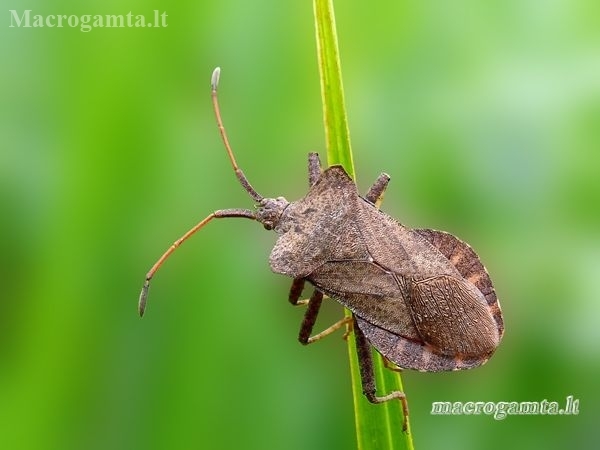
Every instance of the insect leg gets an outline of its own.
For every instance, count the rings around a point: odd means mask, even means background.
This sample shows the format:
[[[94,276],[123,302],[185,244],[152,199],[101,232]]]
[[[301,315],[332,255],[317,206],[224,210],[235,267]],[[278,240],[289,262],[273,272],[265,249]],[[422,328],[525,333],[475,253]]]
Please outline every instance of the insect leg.
[[[405,394],[399,391],[393,391],[384,396],[376,396],[376,390],[375,377],[373,367],[373,362],[370,345],[364,334],[360,329],[355,319],[353,328],[355,335],[359,366],[363,391],[368,400],[372,403],[382,403],[396,398],[400,400],[402,404],[404,420],[403,425],[403,431],[407,431],[408,411],[408,406]]]
[[[308,154],[308,164],[309,182],[309,186],[312,187],[316,183],[319,178],[321,174],[321,163],[319,157],[317,153],[312,152]]]
[[[308,306],[301,324],[300,330],[298,338],[302,344],[308,344],[310,340],[310,334],[311,334],[319,312],[322,302],[323,298],[323,294],[319,291],[315,289],[308,302]]]
[[[302,278],[298,278],[293,280],[290,290],[288,298],[289,302],[294,306],[304,306],[308,305],[310,298],[300,299],[306,281]],[[330,297],[326,295],[323,295],[324,300]]]
[[[292,305],[296,305],[307,304],[309,300],[300,300],[301,295],[306,281],[302,278],[295,278],[292,283],[289,294],[288,299]]]
[[[403,372],[402,368],[401,368],[392,362],[386,357],[382,355],[382,358],[384,366],[388,369],[395,372],[401,373]]]
[[[381,202],[385,191],[390,180],[389,174],[381,173],[373,185],[369,189],[366,195],[365,194],[365,199],[374,204],[377,204]]]
[[[339,320],[324,330],[317,334],[309,337],[306,344],[310,344],[315,342],[331,334],[341,328],[347,326],[351,323],[352,319],[351,317],[344,317]],[[342,339],[346,339],[349,333],[347,330],[342,337]]]
[[[171,245],[163,254],[152,267],[145,277],[145,281],[140,294],[138,306],[138,310],[141,317],[144,314],[146,305],[150,281],[158,270],[169,256],[184,242],[213,219],[218,218],[239,217],[257,220],[256,214],[253,211],[244,209],[227,209],[223,210],[218,210],[212,213],[193,227]]]
[[[290,300],[294,305],[307,304],[307,308],[301,325],[298,338],[301,343],[305,345],[315,342],[329,335],[347,324],[350,319],[345,317],[330,326],[316,335],[311,336],[324,296],[322,292],[315,290],[309,300],[298,300],[301,294],[300,279],[294,279],[290,293]],[[292,293],[295,297],[295,301],[292,301]]]

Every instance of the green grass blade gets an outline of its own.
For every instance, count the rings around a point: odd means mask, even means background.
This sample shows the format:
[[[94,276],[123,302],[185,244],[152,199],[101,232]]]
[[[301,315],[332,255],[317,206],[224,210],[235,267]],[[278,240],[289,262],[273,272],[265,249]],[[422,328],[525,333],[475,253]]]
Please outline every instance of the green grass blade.
[[[333,165],[339,164],[343,166],[348,174],[355,180],[355,175],[344,98],[334,13],[332,0],[313,0],[316,31],[318,60],[320,76],[328,164]]]
[[[313,0],[317,45],[328,162],[329,165],[341,164],[352,178],[356,180],[344,99],[340,62],[334,13],[332,0]],[[354,402],[357,439],[358,448],[362,450],[377,449],[413,449],[412,435],[410,431],[410,422],[406,433],[402,432],[403,419],[400,401],[391,401],[377,405],[370,404],[363,395],[354,338],[349,337],[348,346]],[[400,374],[385,368],[381,356],[374,351],[374,369],[379,395],[395,390],[403,390]]]

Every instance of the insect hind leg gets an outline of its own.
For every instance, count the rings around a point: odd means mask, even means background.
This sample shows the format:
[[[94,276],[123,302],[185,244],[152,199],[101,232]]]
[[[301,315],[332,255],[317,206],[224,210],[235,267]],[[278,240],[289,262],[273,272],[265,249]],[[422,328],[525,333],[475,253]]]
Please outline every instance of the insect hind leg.
[[[408,421],[409,413],[407,400],[404,392],[398,391],[393,391],[386,395],[377,397],[374,371],[373,366],[373,359],[369,342],[362,331],[359,327],[355,318],[353,326],[356,342],[356,346],[362,385],[364,394],[370,402],[376,404],[385,402],[394,399],[400,400],[403,411],[403,431],[406,432],[408,428]]]

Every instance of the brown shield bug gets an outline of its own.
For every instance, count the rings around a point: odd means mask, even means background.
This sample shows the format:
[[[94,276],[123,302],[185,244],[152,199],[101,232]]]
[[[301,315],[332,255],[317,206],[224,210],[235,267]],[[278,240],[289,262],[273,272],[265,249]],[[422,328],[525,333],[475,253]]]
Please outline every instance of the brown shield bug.
[[[217,96],[217,88],[220,72],[218,67],[213,73],[211,94],[218,127],[234,171],[241,185],[257,204],[256,209],[226,209],[213,212],[173,243],[148,272],[139,299],[139,314],[144,315],[150,280],[174,250],[214,218],[240,217],[258,221],[268,230],[274,230],[279,236],[268,260],[273,271],[294,278],[288,298],[292,304],[307,303],[307,309],[300,329],[299,340],[304,344],[311,343],[348,323],[352,325],[356,340],[363,390],[369,401],[377,403],[397,398],[402,401],[406,417],[407,409],[405,395],[397,390],[383,396],[376,396],[370,345],[398,367],[431,372],[474,368],[486,362],[498,346],[504,330],[502,313],[489,275],[476,254],[468,245],[449,233],[427,229],[409,229],[375,207],[387,187],[389,176],[382,173],[363,198],[358,194],[356,185],[341,166],[332,166],[323,171],[317,154],[311,152],[308,159],[310,189],[304,198],[290,203],[284,197],[264,198],[252,187],[236,162],[223,126]],[[316,336],[311,335],[324,295],[333,298],[353,312],[353,319],[343,319]],[[309,301],[299,300],[306,281],[315,287]]]

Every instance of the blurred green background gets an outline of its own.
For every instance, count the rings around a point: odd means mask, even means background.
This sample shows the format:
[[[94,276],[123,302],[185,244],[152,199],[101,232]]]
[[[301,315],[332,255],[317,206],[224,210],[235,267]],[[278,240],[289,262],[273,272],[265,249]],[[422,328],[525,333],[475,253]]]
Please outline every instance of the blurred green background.
[[[305,349],[296,340],[302,312],[286,303],[289,280],[271,273],[266,259],[276,236],[247,220],[214,222],[177,251],[155,278],[145,319],[136,314],[137,297],[146,271],[174,239],[216,208],[251,207],[251,201],[236,183],[218,136],[209,99],[211,69],[221,65],[221,106],[239,163],[261,194],[298,199],[306,190],[306,152],[325,151],[311,2],[222,0],[218,2],[100,1],[2,1],[0,140],[0,449],[345,449],[354,447],[354,425],[345,345],[338,335]],[[393,177],[382,208],[410,226],[439,228],[452,232],[473,244],[491,272],[505,314],[506,336],[491,362],[471,372],[435,374],[404,372],[416,448],[592,448],[599,440],[600,310],[597,284],[600,274],[600,2],[593,0],[450,1],[337,1],[336,9],[347,104],[359,186],[363,192],[383,169]],[[155,9],[168,13],[168,28],[98,28],[86,33],[76,28],[10,28],[10,9],[32,9],[34,14],[152,14]],[[488,416],[431,416],[432,401],[563,401],[568,394],[580,399],[580,416],[510,416],[499,422]],[[331,301],[319,323],[321,328],[341,316],[341,309]]]

